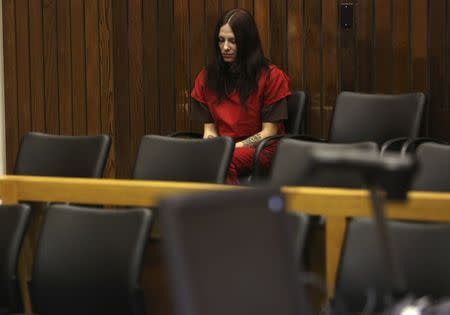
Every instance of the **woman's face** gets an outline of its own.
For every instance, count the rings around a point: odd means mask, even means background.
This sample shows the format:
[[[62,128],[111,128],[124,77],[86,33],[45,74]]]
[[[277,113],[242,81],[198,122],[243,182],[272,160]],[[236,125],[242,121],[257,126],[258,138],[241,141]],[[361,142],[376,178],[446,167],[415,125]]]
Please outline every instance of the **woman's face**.
[[[225,24],[220,28],[218,36],[219,46],[224,62],[231,63],[235,61],[237,52],[237,47],[236,43],[235,36],[229,24]]]

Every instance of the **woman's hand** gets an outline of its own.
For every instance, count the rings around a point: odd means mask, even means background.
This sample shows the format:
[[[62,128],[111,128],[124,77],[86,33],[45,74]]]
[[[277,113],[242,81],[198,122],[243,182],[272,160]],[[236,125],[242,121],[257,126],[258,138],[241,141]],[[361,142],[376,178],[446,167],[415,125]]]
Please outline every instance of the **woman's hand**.
[[[235,144],[235,148],[246,147],[253,147],[257,146],[258,143],[265,138],[271,136],[276,135],[278,131],[278,123],[268,122],[263,122],[262,125],[262,130],[254,135],[251,136]]]
[[[207,123],[205,124],[204,125],[204,132],[203,137],[204,139],[218,137],[218,133],[216,127],[214,123]]]

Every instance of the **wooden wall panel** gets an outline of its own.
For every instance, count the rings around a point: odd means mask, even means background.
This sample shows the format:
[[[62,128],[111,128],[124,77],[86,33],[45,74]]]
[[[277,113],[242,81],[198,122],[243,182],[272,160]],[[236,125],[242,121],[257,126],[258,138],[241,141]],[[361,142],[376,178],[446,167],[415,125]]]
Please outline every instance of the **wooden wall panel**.
[[[287,49],[287,62],[288,68],[284,70],[288,72],[290,79],[290,86],[292,90],[302,90],[304,85],[303,78],[303,65],[304,67],[303,59],[304,55],[303,30],[303,23],[304,19],[303,12],[303,0],[289,0],[287,4],[287,26],[287,41],[289,49]]]
[[[144,98],[146,106],[145,110],[146,130],[146,134],[159,133],[160,127],[160,115],[158,83],[158,71],[159,67],[157,49],[158,51],[158,18],[157,1],[143,1],[143,39],[146,43],[143,47],[144,87]]]
[[[222,0],[222,12],[224,12],[237,7],[238,3],[237,4],[237,0]],[[191,3],[193,2],[197,2],[195,1],[191,1]]]
[[[429,121],[433,122],[428,127],[430,135],[434,136],[445,132],[446,127],[443,123],[449,116],[449,112],[444,110],[447,100],[446,96],[448,92],[446,84],[446,79],[448,75],[447,62],[448,55],[447,50],[448,39],[446,30],[447,6],[446,0],[434,0],[429,2],[430,17],[429,32],[430,41],[429,52],[430,74],[430,96]]]
[[[145,113],[143,89],[143,44],[142,19],[142,2],[139,0],[130,0],[128,3],[128,31],[129,53],[129,82],[130,124],[130,153],[131,157],[136,156],[139,144],[142,137],[145,133]]]
[[[305,89],[309,98],[307,132],[317,136],[326,136],[336,95],[343,90],[382,93],[399,93],[421,90],[429,95],[423,134],[444,139],[450,139],[449,71],[450,67],[450,0],[154,0],[3,0],[5,77],[7,171],[12,171],[20,137],[30,130],[64,134],[93,134],[103,132],[114,136],[107,176],[129,177],[140,139],[145,133],[165,134],[177,130],[202,130],[201,124],[189,120],[190,93],[197,73],[213,58],[214,48],[212,44],[216,21],[223,12],[235,7],[242,7],[253,13],[258,27],[264,52],[271,61],[287,72],[291,80],[291,89]],[[340,5],[353,3],[354,22],[350,30],[340,27]]]
[[[158,56],[159,70],[158,74],[159,82],[160,120],[161,125],[160,132],[165,135],[175,131],[176,130],[175,121],[175,113],[174,104],[175,106],[174,89],[175,86],[174,81],[175,77],[174,73],[175,69],[173,61],[174,61],[174,41],[173,30],[174,26],[173,9],[173,1],[159,0],[158,3]],[[195,19],[203,20],[204,14],[200,13],[203,11],[197,11]],[[204,24],[202,24],[202,30],[199,35],[204,38]],[[193,46],[198,44],[195,41]]]
[[[264,52],[266,56],[270,58],[270,32],[269,28],[270,20],[270,0],[255,0],[254,11],[254,17],[258,28],[262,46]],[[299,13],[300,15],[300,10]]]
[[[393,93],[405,93],[411,91],[410,56],[410,37],[409,26],[410,21],[409,0],[397,0],[393,2],[393,21],[392,30],[393,34],[392,38],[393,44],[393,83],[392,81],[393,89]]]
[[[391,0],[377,0],[374,2],[375,6],[375,44],[374,48],[375,60],[375,92],[384,93],[392,93],[392,69],[393,65],[392,61],[393,57],[392,42],[392,17],[391,12],[392,4]]]
[[[45,107],[45,121],[46,131],[50,133],[59,134],[59,117],[58,86],[57,63],[57,29],[56,10],[57,0],[43,0],[43,20],[44,46],[44,85]],[[30,0],[30,4],[34,2]],[[31,73],[32,77],[35,73]],[[83,130],[80,134],[84,134]]]
[[[4,77],[5,109],[5,127],[6,167],[7,172],[11,172],[14,167],[15,158],[18,147],[19,136],[18,135],[18,131],[17,84],[17,58],[16,54],[17,48],[16,36],[17,28],[16,30],[15,0],[2,0],[3,28],[4,67]]]
[[[322,55],[321,38],[322,27],[321,23],[322,19],[321,1],[305,1],[304,6],[304,20],[305,42],[304,40],[305,50],[305,62],[304,67],[305,89],[308,95],[309,100],[308,115],[309,119],[308,124],[308,133],[318,137],[322,137],[322,96],[321,92],[322,70],[321,59]]]
[[[323,27],[322,34],[322,53],[323,51],[322,69],[327,69],[323,71],[322,88],[322,97],[321,101],[322,113],[322,127],[321,132],[322,136],[327,135],[332,113],[334,103],[335,103],[338,91],[338,40],[338,7],[335,1],[324,1],[322,4],[322,17],[327,17],[326,19],[322,18],[322,23]]]
[[[176,67],[175,74],[175,94],[176,126],[182,130],[190,130],[189,111],[190,79],[189,56],[189,32],[185,31],[189,29],[189,0],[174,0],[174,19],[178,21],[175,25],[175,63]]]
[[[356,67],[355,71],[356,87],[356,91],[371,93],[374,89],[374,56],[373,52],[374,48],[374,0],[359,0],[356,6],[355,12],[356,32]]]
[[[114,99],[114,115],[115,125],[113,137],[116,147],[116,160],[117,164],[116,173],[116,177],[121,178],[125,178],[129,176],[131,167],[130,146],[129,91],[129,71],[128,28],[128,0],[112,0],[113,35],[112,33],[113,43]]]
[[[208,0],[199,0],[195,1],[190,1],[189,13],[190,25],[189,31],[190,49],[190,70],[189,68],[190,76],[190,86],[186,92],[190,94],[190,87],[194,86],[195,79],[200,70],[206,65],[207,51],[208,44],[211,45],[212,37],[208,42],[206,36],[204,36],[205,32],[204,29],[206,24],[204,19],[205,15],[205,1],[208,2]],[[194,121],[192,124],[192,129],[198,132],[203,132],[203,126],[198,122]],[[222,10],[227,10],[223,6],[226,4],[222,3]],[[214,9],[213,7],[209,7],[207,8]],[[210,53],[212,54],[212,49]]]
[[[114,114],[114,101],[113,78],[113,57],[111,53],[113,51],[112,46],[112,7],[111,0],[99,0],[99,48],[100,80],[99,84],[100,92],[101,122],[101,132],[110,135],[114,134],[115,127]],[[115,177],[116,167],[116,145],[115,141],[112,141],[109,158],[105,171],[105,176],[110,177]]]
[[[73,111],[72,102],[72,66],[71,62],[72,58],[71,43],[71,39],[70,0],[58,0],[57,10],[56,14],[57,24],[57,51],[58,73],[58,86],[59,120],[60,134],[73,135],[73,122],[72,115]]]
[[[271,62],[277,65],[281,68],[287,70],[287,26],[286,1],[271,1],[270,11],[271,13],[270,18],[271,46],[270,56]]]
[[[86,51],[86,60],[85,64],[86,70],[86,93],[87,115],[87,134],[92,135],[101,133],[101,118],[100,95],[100,70],[99,47],[100,43],[99,38],[99,0],[89,0],[85,2],[85,30],[87,30],[85,35]]]
[[[244,9],[248,11],[252,14],[254,13],[254,0],[238,0],[237,7],[240,8]]]
[[[29,13],[28,0],[17,0],[15,11],[16,16],[15,20],[16,22],[16,39],[17,49],[16,53],[17,57],[17,91],[18,115],[18,135],[20,140],[24,134],[25,134],[31,130],[31,118],[32,120],[30,105],[30,101],[31,97],[30,92],[30,63],[29,30],[29,18],[22,18],[25,17],[29,17]]]
[[[355,38],[356,36],[356,29],[357,27],[354,23],[354,26],[350,28],[344,28],[339,25],[339,72],[340,74],[339,89],[343,91],[352,91],[356,89],[356,48]],[[339,4],[341,6],[345,5],[350,2],[345,0],[341,0]],[[355,12],[355,8],[353,5],[353,12]]]
[[[85,45],[85,27],[84,0],[71,0],[71,11],[70,13],[71,27],[72,69],[72,86],[73,116],[73,127],[74,135],[85,135],[87,130],[86,125],[86,69],[85,62],[86,58]]]
[[[31,103],[32,131],[46,131],[46,101],[44,98],[44,84],[45,80],[44,69],[44,63],[48,63],[48,60],[43,61],[44,50],[43,45],[49,41],[44,40],[44,34],[47,34],[49,24],[50,24],[52,20],[51,18],[47,24],[45,30],[43,27],[43,5],[42,1],[38,0],[29,2],[30,14],[30,46],[34,48],[30,52]],[[49,10],[46,5],[45,12],[46,14]],[[47,37],[51,37],[52,32],[50,31]],[[58,124],[58,119],[55,120]]]

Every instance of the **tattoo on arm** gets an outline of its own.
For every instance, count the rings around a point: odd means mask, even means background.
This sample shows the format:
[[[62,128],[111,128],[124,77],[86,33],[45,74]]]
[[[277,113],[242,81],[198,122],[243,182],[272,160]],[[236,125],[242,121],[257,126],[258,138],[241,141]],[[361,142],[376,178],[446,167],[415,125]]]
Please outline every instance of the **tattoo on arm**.
[[[242,141],[243,146],[246,147],[256,146],[262,139],[262,135],[258,133],[254,135],[247,138],[243,140]]]

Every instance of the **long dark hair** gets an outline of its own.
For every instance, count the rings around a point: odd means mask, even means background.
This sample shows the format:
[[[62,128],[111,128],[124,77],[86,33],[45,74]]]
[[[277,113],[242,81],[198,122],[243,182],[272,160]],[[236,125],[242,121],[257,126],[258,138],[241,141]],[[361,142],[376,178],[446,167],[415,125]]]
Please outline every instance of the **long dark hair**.
[[[261,42],[256,24],[252,16],[248,11],[241,9],[233,9],[226,12],[218,21],[215,29],[214,36],[215,55],[213,60],[206,68],[206,87],[217,94],[220,101],[226,96],[226,87],[236,87],[242,105],[245,105],[246,101],[249,96],[257,87],[258,79],[262,69],[267,68],[269,63],[264,56],[261,46]],[[237,52],[235,61],[232,64],[224,62],[219,46],[219,37],[220,28],[228,23],[234,33],[237,47]]]

